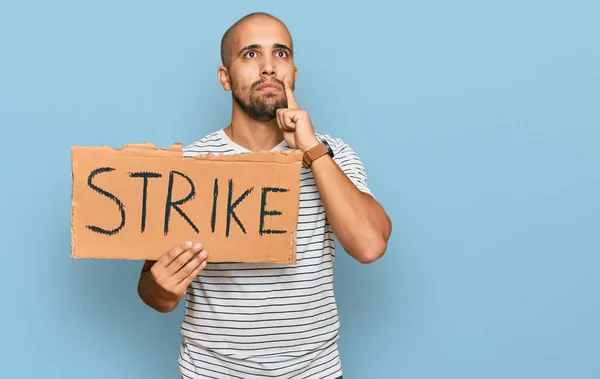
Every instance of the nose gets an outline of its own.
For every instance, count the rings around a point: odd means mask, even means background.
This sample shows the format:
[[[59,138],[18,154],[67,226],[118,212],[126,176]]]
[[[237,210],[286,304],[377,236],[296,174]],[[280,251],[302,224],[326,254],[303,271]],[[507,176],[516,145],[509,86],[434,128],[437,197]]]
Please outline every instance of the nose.
[[[261,69],[261,76],[266,77],[271,77],[276,76],[276,70],[275,65],[271,57],[266,57],[263,61],[263,63]]]

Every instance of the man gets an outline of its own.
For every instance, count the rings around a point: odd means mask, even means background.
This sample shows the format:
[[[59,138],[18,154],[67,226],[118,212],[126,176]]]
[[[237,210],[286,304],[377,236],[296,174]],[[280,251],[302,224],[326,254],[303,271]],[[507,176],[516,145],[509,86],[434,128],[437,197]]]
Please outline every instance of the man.
[[[139,295],[147,305],[161,312],[170,312],[185,297],[185,315],[181,329],[183,336],[178,362],[183,378],[308,378],[331,379],[341,378],[342,370],[337,346],[339,322],[333,289],[334,233],[347,253],[361,263],[373,262],[384,254],[391,231],[391,221],[368,189],[365,171],[360,160],[353,150],[340,139],[315,132],[307,112],[299,108],[293,94],[297,73],[293,58],[293,44],[289,31],[279,19],[264,13],[253,13],[239,20],[223,36],[221,51],[222,65],[218,71],[218,79],[225,90],[232,92],[232,123],[185,147],[184,156],[209,153],[227,154],[257,151],[301,149],[310,162],[310,167],[302,168],[296,265],[206,263],[209,252],[204,250],[200,241],[175,246],[158,260],[145,262],[139,282]]]

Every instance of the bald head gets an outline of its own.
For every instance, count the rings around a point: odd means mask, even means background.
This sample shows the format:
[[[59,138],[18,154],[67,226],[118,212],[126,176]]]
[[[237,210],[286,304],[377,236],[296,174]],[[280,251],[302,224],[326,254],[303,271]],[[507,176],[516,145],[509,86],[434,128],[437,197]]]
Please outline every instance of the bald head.
[[[234,36],[237,29],[245,23],[251,21],[259,19],[267,19],[276,21],[280,23],[287,29],[285,25],[281,20],[274,16],[268,13],[262,12],[255,12],[247,15],[241,18],[232,25],[227,30],[224,34],[221,41],[221,59],[223,66],[228,68],[231,60],[232,48]]]

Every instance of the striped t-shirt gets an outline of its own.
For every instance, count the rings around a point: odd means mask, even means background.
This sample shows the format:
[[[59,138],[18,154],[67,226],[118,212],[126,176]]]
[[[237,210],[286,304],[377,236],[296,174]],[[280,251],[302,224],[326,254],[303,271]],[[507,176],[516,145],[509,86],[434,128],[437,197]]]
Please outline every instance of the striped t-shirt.
[[[185,315],[181,328],[183,337],[178,362],[181,375],[185,378],[236,378],[240,379],[291,378],[334,379],[343,375],[337,346],[339,323],[333,285],[334,237],[310,169],[302,168],[297,236],[297,265],[225,263],[210,263],[190,285],[185,298]],[[367,178],[362,162],[350,146],[341,140],[325,134],[316,134],[320,139],[328,142],[334,152],[334,160],[360,190],[372,195],[367,185]],[[185,147],[183,153],[186,158],[201,154],[230,154],[250,152],[235,143],[220,129]],[[291,149],[283,140],[274,150]]]

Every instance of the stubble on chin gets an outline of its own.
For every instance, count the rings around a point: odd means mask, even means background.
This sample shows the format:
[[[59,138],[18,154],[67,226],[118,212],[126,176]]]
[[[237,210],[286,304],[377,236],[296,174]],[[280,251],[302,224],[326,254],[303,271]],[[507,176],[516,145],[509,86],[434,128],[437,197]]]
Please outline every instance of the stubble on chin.
[[[276,116],[277,109],[287,107],[287,100],[284,98],[280,98],[275,94],[269,94],[261,96],[251,92],[248,101],[243,100],[236,91],[232,91],[233,98],[243,111],[251,118],[258,121],[265,122],[273,120]]]

